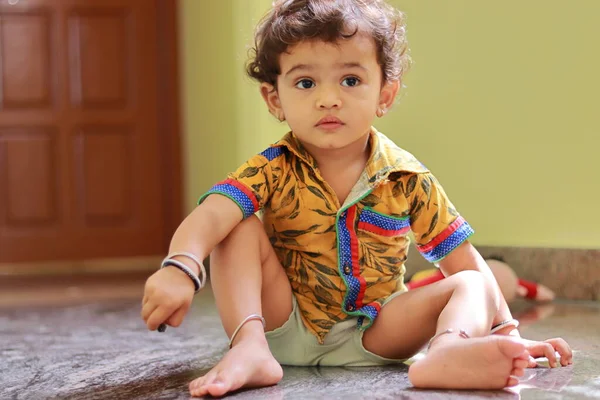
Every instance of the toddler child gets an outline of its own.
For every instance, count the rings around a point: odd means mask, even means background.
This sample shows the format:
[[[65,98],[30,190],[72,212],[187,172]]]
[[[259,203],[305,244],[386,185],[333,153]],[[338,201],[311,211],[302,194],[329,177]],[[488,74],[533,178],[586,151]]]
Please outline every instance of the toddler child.
[[[546,356],[552,366],[557,366],[556,349],[562,365],[572,364],[572,352],[564,340],[531,341],[520,338],[515,322],[488,266],[468,240],[474,231],[456,209],[433,174],[411,154],[397,146],[372,126],[374,119],[383,117],[393,104],[410,61],[402,14],[381,0],[278,0],[257,28],[254,55],[246,71],[260,83],[260,92],[271,114],[290,125],[290,132],[210,189],[175,232],[163,267],[147,280],[141,315],[151,331],[163,323],[179,327],[189,308],[195,291],[204,285],[205,275],[201,260],[211,254],[211,283],[223,325],[230,340],[230,349],[212,370],[189,384],[191,396],[222,395],[240,388],[274,385],[282,378],[282,365],[369,366],[403,362],[427,345],[427,355],[409,366],[409,378],[414,387],[448,389],[495,389],[516,385],[525,368],[536,364],[531,357]],[[440,267],[447,279],[408,292],[403,282],[410,230],[414,235],[418,249],[425,258]],[[262,220],[254,214],[262,210]]]

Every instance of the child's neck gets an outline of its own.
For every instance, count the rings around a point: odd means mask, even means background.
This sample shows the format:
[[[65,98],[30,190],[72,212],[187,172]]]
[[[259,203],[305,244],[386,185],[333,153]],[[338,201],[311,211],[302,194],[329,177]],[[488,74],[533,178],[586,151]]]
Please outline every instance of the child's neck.
[[[338,201],[338,207],[342,205],[363,172],[366,164],[370,155],[369,142],[369,135],[368,134],[346,147],[339,149],[331,149],[307,148],[317,163],[320,174],[335,193]]]
[[[360,164],[363,169],[370,155],[369,142],[369,135],[367,134],[354,142],[342,148],[332,149],[326,149],[314,147],[309,145],[305,147],[315,160],[320,170],[336,170],[341,171],[345,168],[354,166]]]

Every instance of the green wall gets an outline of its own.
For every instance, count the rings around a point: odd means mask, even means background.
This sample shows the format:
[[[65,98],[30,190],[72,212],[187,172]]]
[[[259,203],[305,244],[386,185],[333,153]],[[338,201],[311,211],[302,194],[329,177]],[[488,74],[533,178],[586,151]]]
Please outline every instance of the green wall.
[[[424,162],[440,180],[458,209],[476,229],[474,244],[582,248],[598,248],[600,241],[600,213],[596,212],[600,190],[598,150],[600,146],[600,119],[596,117],[600,92],[600,56],[598,52],[600,1],[580,0],[570,3],[537,0],[494,2],[467,0],[446,1],[390,1],[405,11],[408,17],[408,34],[414,65],[404,82],[405,86],[392,113],[375,123],[377,127]],[[248,157],[258,152],[286,132],[287,126],[277,123],[266,111],[256,85],[244,76],[244,65],[255,22],[271,4],[271,0],[182,0],[182,53],[186,171],[186,206],[190,211],[200,193]]]

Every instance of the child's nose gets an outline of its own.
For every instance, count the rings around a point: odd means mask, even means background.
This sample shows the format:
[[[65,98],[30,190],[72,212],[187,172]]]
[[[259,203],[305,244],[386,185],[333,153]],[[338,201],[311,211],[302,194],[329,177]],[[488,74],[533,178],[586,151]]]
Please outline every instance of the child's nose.
[[[340,108],[342,105],[339,89],[330,86],[326,87],[322,85],[320,90],[317,95],[317,100],[316,105],[318,109]]]

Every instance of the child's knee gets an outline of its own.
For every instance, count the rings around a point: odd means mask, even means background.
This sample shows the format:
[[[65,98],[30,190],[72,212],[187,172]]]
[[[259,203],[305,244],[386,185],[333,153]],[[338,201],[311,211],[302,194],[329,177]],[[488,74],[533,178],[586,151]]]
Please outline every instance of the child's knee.
[[[472,270],[464,270],[458,272],[453,275],[459,280],[459,284],[472,285],[485,285],[485,277],[480,271]]]
[[[482,272],[473,270],[465,270],[457,273],[455,275],[457,279],[457,285],[463,286],[468,290],[473,290],[482,289],[483,295],[493,309],[499,309],[499,290],[495,287],[495,283],[485,276]]]

